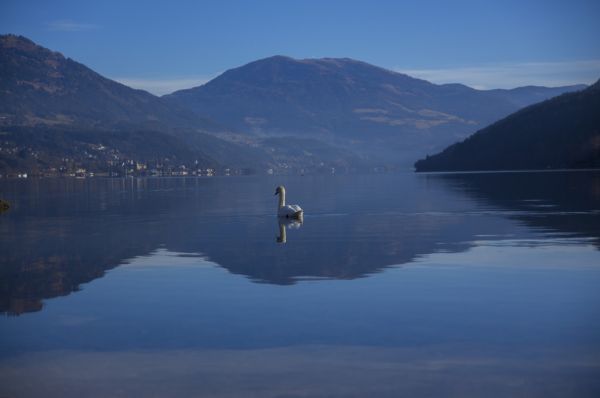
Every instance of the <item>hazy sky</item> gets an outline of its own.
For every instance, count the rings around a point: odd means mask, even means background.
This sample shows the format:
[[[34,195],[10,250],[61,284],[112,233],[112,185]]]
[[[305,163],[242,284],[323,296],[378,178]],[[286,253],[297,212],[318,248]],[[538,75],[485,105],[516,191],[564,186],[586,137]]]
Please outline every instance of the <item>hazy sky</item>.
[[[600,0],[526,1],[361,1],[156,1],[49,1],[1,0],[0,5],[0,32],[20,34],[87,65],[105,76],[160,94],[200,84],[226,70],[257,59],[279,54],[300,58],[315,57],[350,57],[437,82],[459,82],[480,88],[513,87],[526,84],[557,85],[592,82],[600,78]]]

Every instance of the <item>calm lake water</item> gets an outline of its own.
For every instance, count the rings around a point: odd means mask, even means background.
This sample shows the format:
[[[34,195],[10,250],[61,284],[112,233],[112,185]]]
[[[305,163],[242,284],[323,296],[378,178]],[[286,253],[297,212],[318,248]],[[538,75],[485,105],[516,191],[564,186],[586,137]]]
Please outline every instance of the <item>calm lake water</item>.
[[[0,182],[0,196],[14,205],[0,216],[0,326],[0,397],[186,397],[399,397],[600,397],[600,172],[519,173],[273,177],[244,177],[181,179],[55,179]],[[306,213],[303,225],[281,225],[275,216],[277,200],[273,191],[279,183],[287,186],[288,202],[301,204]]]

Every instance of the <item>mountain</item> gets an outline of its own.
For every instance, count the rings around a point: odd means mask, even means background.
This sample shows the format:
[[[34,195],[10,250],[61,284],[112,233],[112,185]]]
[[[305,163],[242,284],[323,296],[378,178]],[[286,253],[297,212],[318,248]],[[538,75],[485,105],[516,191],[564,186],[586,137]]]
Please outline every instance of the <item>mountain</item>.
[[[190,128],[208,130],[213,130],[217,128],[215,124],[199,117],[190,112],[175,106],[143,90],[136,90],[106,78],[77,62],[40,46],[22,36],[2,35],[0,39],[0,121],[4,125],[51,125],[111,128],[132,125],[147,128]]]
[[[105,172],[108,163],[122,164],[127,161],[161,164],[168,162],[175,168],[183,164],[205,167],[270,167],[269,158],[264,152],[250,147],[225,141],[213,135],[227,130],[213,122],[142,90],[136,90],[106,78],[77,62],[40,46],[23,36],[1,35],[0,40],[0,134],[3,143],[0,149],[0,171],[11,172],[21,171],[38,172],[68,168],[74,169],[83,168]]]
[[[512,103],[517,107],[522,108],[568,92],[579,91],[585,89],[586,85],[581,84],[577,85],[558,87],[526,86],[507,90],[505,89],[496,89],[487,91]]]
[[[600,80],[583,91],[565,94],[526,108],[507,117],[479,131],[462,142],[454,144],[438,154],[416,162],[415,166],[417,171],[451,171],[581,168],[600,167]]]
[[[460,84],[437,85],[351,59],[314,59],[300,60],[279,56],[263,59],[226,72],[205,85],[160,98],[141,90],[136,90],[106,78],[74,60],[40,46],[22,36],[2,35],[0,41],[0,174],[73,172],[79,170],[122,173],[145,167],[169,172],[199,168],[229,168],[249,170],[273,169],[278,172],[361,170],[384,166],[408,166],[421,156],[432,153],[527,104],[575,88],[569,87],[556,88],[528,87],[512,90],[479,91]]]
[[[106,78],[77,62],[38,45],[23,36],[3,35],[0,39],[0,114],[0,174],[14,174],[25,172],[37,174],[70,173],[83,168],[89,171],[122,173],[138,162],[153,168],[160,166],[165,172],[180,171],[181,167],[192,168],[233,168],[247,170],[265,170],[271,168],[279,172],[289,172],[289,170],[328,171],[332,168],[349,170],[364,165],[354,152],[314,139],[284,139],[270,138],[246,140],[231,134],[229,129],[165,99],[159,98],[142,90],[136,90]]]
[[[509,114],[528,104],[580,88],[575,86],[557,88],[529,87],[513,90],[498,90],[482,91],[458,84],[438,85],[348,58],[338,59],[331,58],[299,60],[282,56],[276,56],[249,63],[241,67],[229,70],[202,86],[176,92],[164,97],[172,102],[225,125],[230,126],[240,134],[257,137],[272,136],[292,136],[317,138],[330,144],[348,149],[366,158],[386,163],[410,164],[423,155],[436,151],[484,126]]]

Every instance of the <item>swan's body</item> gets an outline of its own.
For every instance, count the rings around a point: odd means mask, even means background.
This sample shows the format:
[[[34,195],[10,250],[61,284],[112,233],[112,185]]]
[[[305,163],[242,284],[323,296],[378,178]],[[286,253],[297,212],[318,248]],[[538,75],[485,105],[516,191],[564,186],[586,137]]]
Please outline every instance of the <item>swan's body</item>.
[[[282,186],[278,186],[275,191],[275,195],[279,195],[279,201],[277,214],[279,218],[280,217],[292,219],[302,219],[303,215],[303,211],[301,207],[297,205],[285,205],[285,188]]]

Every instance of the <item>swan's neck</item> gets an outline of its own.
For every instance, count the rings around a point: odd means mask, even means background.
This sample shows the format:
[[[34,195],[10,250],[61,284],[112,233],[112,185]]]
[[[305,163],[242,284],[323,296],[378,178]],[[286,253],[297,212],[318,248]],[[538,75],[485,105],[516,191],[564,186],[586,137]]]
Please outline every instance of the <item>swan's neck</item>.
[[[281,189],[279,195],[279,203],[278,207],[280,208],[285,206],[285,190],[283,189]]]

